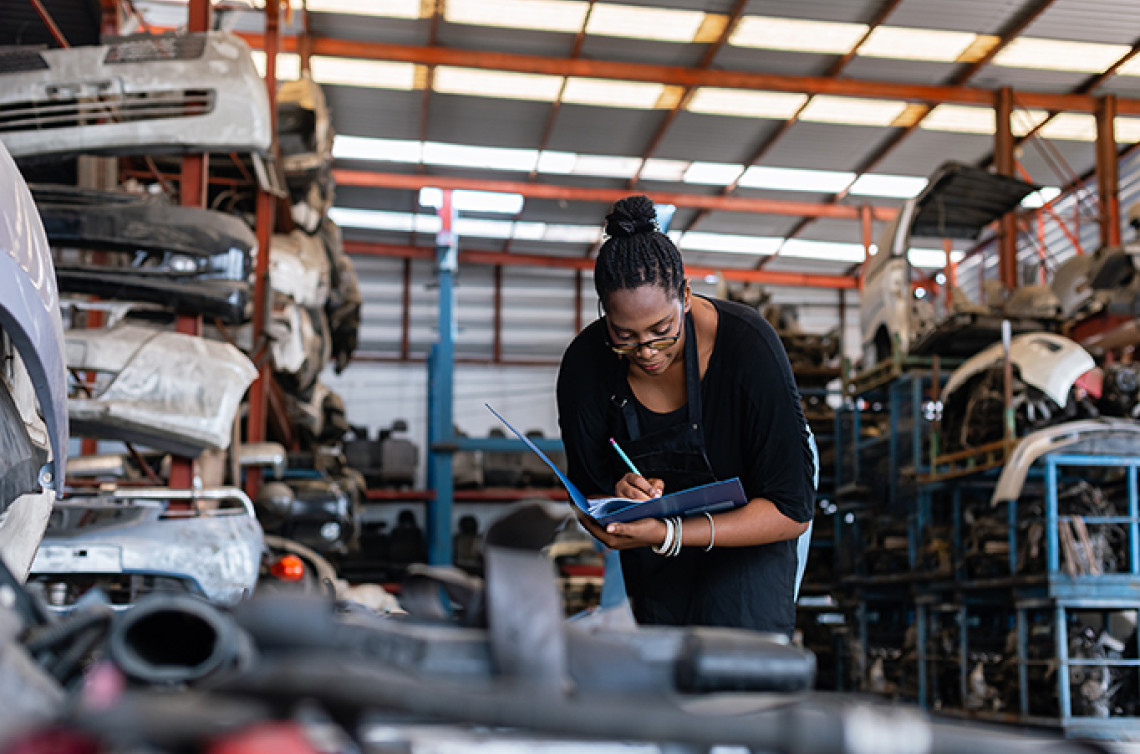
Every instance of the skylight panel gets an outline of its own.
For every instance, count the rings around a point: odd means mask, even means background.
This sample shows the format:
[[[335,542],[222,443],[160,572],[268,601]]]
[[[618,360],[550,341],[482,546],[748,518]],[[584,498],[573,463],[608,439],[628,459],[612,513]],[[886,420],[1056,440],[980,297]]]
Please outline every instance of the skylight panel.
[[[328,212],[329,216],[338,226],[345,227],[402,232],[436,233],[440,231],[441,223],[438,215],[405,213],[362,209],[333,207]]]
[[[800,116],[800,120],[850,125],[859,125],[883,127],[891,125],[907,108],[907,102],[860,98],[820,95],[812,98],[806,106]]]
[[[461,237],[466,236],[486,238],[506,239],[512,237],[514,223],[510,221],[460,217],[455,220],[454,229],[455,233]]]
[[[787,239],[779,251],[781,257],[787,257],[851,263],[860,263],[864,261],[865,255],[865,249],[861,244],[855,243],[817,241],[798,239]]]
[[[860,24],[814,21],[749,15],[742,17],[729,39],[729,43],[734,46],[775,50],[832,54],[847,54],[869,29],[866,25]]]
[[[909,263],[914,267],[926,269],[942,269],[946,267],[946,252],[941,249],[919,248],[910,248],[907,255]],[[956,264],[966,257],[964,251],[952,250],[950,256],[951,262]]]
[[[743,169],[743,165],[733,164],[702,162],[692,162],[683,175],[683,181],[687,183],[727,186],[739,177]]]
[[[452,195],[452,207],[458,211],[512,214],[518,214],[524,206],[524,198],[521,194],[513,193],[465,190],[453,190]],[[419,205],[439,209],[443,203],[443,190],[436,187],[424,187],[419,192]]]
[[[1024,37],[1019,37],[1004,48],[993,58],[992,63],[997,66],[1046,70],[1098,73],[1106,69],[1130,51],[1128,46],[1124,45]]]
[[[679,182],[683,181],[684,174],[690,165],[689,161],[649,158],[642,167],[640,176],[641,180]]]
[[[586,2],[563,0],[447,0],[444,11],[444,18],[448,23],[566,33],[576,33],[582,28],[588,7]]]
[[[1029,194],[1021,201],[1020,206],[1024,208],[1031,209],[1039,208],[1050,202],[1061,194],[1061,190],[1059,187],[1047,186]]]
[[[424,142],[422,163],[434,165],[443,165],[481,169],[508,170],[523,172],[529,172],[534,168],[538,156],[536,150],[472,146],[433,142]]]
[[[635,175],[641,164],[641,159],[636,157],[609,156],[599,155],[578,155],[572,172],[576,175],[585,175],[603,177],[630,178]]]
[[[381,139],[350,136],[338,134],[334,138],[332,154],[335,159],[356,160],[370,160],[387,161],[416,164],[420,163],[422,158],[422,143],[418,141]]]
[[[310,12],[321,12],[405,19],[416,19],[421,18],[423,5],[421,0],[308,0],[307,7]],[[293,2],[294,7],[300,7],[300,2]]]
[[[652,109],[657,107],[668,87],[658,83],[608,80],[572,77],[567,80],[562,96],[564,102],[577,104],[638,109]]]
[[[716,115],[786,119],[792,117],[807,100],[807,96],[803,94],[764,92],[758,91],[709,87],[700,87],[694,93],[686,109],[692,112]]]
[[[769,255],[775,252],[781,242],[780,238],[690,231],[685,233],[681,236],[679,246],[683,251],[710,251],[759,255]]]
[[[686,43],[694,41],[705,20],[705,13],[698,11],[644,7],[604,3],[597,3],[589,17],[587,28],[589,34],[632,38],[666,42]]]
[[[337,84],[364,87],[403,90],[415,89],[418,68],[415,64],[402,62],[314,56],[310,60],[310,64],[313,80],[321,84]]]
[[[848,190],[849,194],[857,196],[873,196],[906,199],[916,196],[923,190],[928,182],[927,178],[921,177],[866,173],[857,178]]]
[[[432,89],[439,93],[551,102],[557,98],[562,86],[562,78],[558,76],[507,72],[441,66],[436,68]]]
[[[1081,113],[1059,113],[1041,128],[1040,135],[1045,139],[1080,141],[1096,141],[1096,120],[1093,115]]]
[[[579,243],[592,243],[602,239],[602,230],[601,226],[589,225],[546,224],[542,240],[552,242]]]
[[[879,58],[944,62],[953,62],[959,60],[963,55],[976,41],[978,35],[971,33],[928,29],[880,26],[871,31],[867,39],[858,49],[858,55]]]
[[[1116,117],[1114,126],[1117,143],[1135,143],[1140,142],[1140,118],[1130,117]]]
[[[922,129],[991,135],[995,132],[995,114],[993,108],[943,104],[934,108],[931,112],[920,124]],[[1015,136],[1024,136],[1047,117],[1047,113],[1039,110],[1016,110],[1011,117],[1011,130]]]
[[[577,153],[545,150],[539,154],[537,169],[541,173],[562,174],[572,174],[577,160]]]
[[[276,77],[278,81],[294,81],[300,78],[300,57],[295,53],[278,53],[276,60]],[[263,50],[251,50],[251,56],[258,73],[263,79],[266,74],[267,56]]]
[[[537,241],[543,240],[546,228],[546,224],[541,222],[514,222],[511,231],[511,238],[518,240]]]
[[[760,166],[752,166],[745,171],[739,182],[739,186],[761,189],[834,193],[844,190],[855,178],[855,173],[843,171],[830,171]]]

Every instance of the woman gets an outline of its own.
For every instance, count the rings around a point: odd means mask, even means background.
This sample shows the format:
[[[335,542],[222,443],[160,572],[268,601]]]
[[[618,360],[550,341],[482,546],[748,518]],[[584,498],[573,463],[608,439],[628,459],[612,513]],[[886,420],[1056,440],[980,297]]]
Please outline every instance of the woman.
[[[686,518],[679,527],[657,518],[600,526],[583,519],[592,536],[620,552],[626,589],[639,624],[731,626],[791,634],[794,627],[794,594],[797,565],[796,540],[809,526],[814,505],[812,441],[785,351],[772,327],[752,308],[692,295],[676,246],[657,229],[655,208],[646,196],[632,196],[618,202],[607,217],[607,236],[595,264],[595,285],[604,315],[576,336],[562,358],[557,387],[560,426],[571,480],[588,496],[620,496],[638,499],[739,476],[750,502],[735,510]],[[608,440],[612,436],[644,477],[630,471]],[[667,547],[680,534],[681,548]]]

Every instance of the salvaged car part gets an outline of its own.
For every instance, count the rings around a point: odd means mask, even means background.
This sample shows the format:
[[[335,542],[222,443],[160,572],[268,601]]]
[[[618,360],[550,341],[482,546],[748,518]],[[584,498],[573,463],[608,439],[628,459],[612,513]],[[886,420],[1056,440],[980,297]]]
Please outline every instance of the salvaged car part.
[[[864,285],[860,312],[864,365],[869,367],[898,353],[939,353],[943,355],[969,354],[997,339],[1000,332],[1000,312],[987,319],[979,317],[972,306],[937,314],[927,301],[916,299],[912,291],[912,269],[907,256],[913,237],[974,239],[990,222],[1018,206],[1022,199],[1038,187],[1014,177],[1001,175],[958,162],[946,162],[938,168],[923,191],[917,197],[907,200],[879,238],[878,249],[864,264]]]
[[[15,158],[55,158],[80,154],[107,154],[118,155],[198,152],[266,153],[272,141],[271,114],[265,84],[255,68],[248,45],[236,35],[220,32],[142,36],[119,38],[104,44],[56,49],[22,48],[10,55],[19,55],[22,65],[7,65],[0,75],[0,138]]]
[[[94,385],[74,381],[75,395],[67,405],[72,427],[77,433],[109,439],[121,439],[195,458],[205,447],[224,451],[230,444],[234,419],[245,390],[256,376],[256,369],[247,357],[231,345],[188,335],[125,323],[109,329],[73,330],[67,334],[68,366],[75,370],[97,373]]]
[[[330,291],[325,306],[331,337],[331,349],[335,373],[340,374],[348,364],[358,345],[362,303],[363,299],[359,287],[358,277],[351,259],[344,251],[342,235],[338,226],[326,218],[320,226],[319,236],[324,244],[330,267]]]
[[[68,449],[67,392],[63,334],[58,297],[50,250],[36,207],[22,177],[6,150],[0,145],[0,247],[0,356],[4,360],[0,373],[0,556],[20,581],[26,575],[55,498],[63,482]]]
[[[275,234],[272,238],[270,257],[270,285],[275,292],[288,296],[300,306],[324,308],[329,296],[331,276],[329,256],[321,239],[296,230],[289,234]]]
[[[266,327],[275,369],[283,388],[299,395],[310,394],[319,377],[320,373],[331,357],[331,340],[324,311],[318,307],[303,307],[287,296],[274,292],[270,321]]]
[[[1062,315],[1069,320],[1079,321],[1093,315],[1102,313],[1133,316],[1140,315],[1140,282],[1135,255],[1140,252],[1140,246],[1132,244],[1121,247],[1102,247],[1090,254],[1074,255],[1060,264],[1054,273],[1051,284],[1052,289],[1060,301]]]
[[[251,314],[253,260],[256,254],[256,236],[238,217],[212,210],[174,205],[158,197],[120,191],[100,191],[62,186],[34,185],[32,190],[54,253],[60,287],[63,292],[98,295],[102,298],[158,303],[179,314],[200,314],[232,325],[247,322]]]
[[[178,490],[162,488],[130,488],[88,497],[73,496],[57,502],[45,535],[32,565],[29,583],[53,609],[67,610],[92,587],[101,589],[114,606],[128,606],[151,591],[171,591],[195,594],[220,605],[231,605],[251,595],[257,582],[263,536],[250,499],[237,488]]]
[[[303,71],[298,79],[280,83],[277,93],[277,110],[278,140],[282,157],[282,166],[292,193],[299,191],[303,193],[317,176],[319,170],[331,162],[334,133],[323,91],[307,71]]]
[[[1022,436],[1036,429],[1064,421],[1096,415],[1096,407],[1087,399],[1072,398],[1070,394],[1079,379],[1096,367],[1092,357],[1079,345],[1065,337],[1050,333],[1027,333],[1011,338],[1010,350],[1013,378],[1012,397],[1017,436]],[[970,358],[952,373],[941,393],[943,405],[942,424],[945,452],[951,452],[1000,440],[1004,435],[1004,380],[1002,364],[1003,346],[998,342]]]

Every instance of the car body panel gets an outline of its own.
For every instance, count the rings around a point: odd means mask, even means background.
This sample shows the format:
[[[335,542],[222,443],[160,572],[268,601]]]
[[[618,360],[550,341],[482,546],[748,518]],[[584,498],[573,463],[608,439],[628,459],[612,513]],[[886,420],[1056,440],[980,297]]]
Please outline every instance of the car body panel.
[[[0,125],[0,138],[16,159],[83,154],[149,154],[195,152],[267,152],[271,143],[271,114],[266,88],[254,65],[248,45],[238,37],[221,31],[191,34],[147,35],[125,38],[100,45],[28,51],[37,55],[42,64],[0,74],[0,109],[7,115]]]
[[[1066,407],[1070,388],[1080,376],[1095,367],[1095,362],[1084,348],[1066,337],[1050,333],[1037,332],[1018,335],[1012,338],[1010,344],[1010,357],[1012,364],[1016,366],[1022,380],[1045,393],[1062,408]],[[1002,343],[995,343],[969,359],[954,370],[941,392],[944,402],[974,375],[1000,363],[1003,355]]]

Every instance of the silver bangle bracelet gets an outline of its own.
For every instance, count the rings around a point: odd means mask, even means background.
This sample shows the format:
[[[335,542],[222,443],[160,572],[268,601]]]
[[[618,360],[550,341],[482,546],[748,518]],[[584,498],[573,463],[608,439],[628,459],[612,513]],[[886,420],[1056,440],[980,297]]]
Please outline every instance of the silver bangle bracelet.
[[[710,525],[710,537],[709,542],[705,550],[707,552],[713,549],[715,541],[715,526],[714,521],[711,515],[707,510],[704,513],[708,520]]]
[[[673,542],[675,534],[675,529],[673,521],[669,518],[663,519],[666,526],[666,532],[665,537],[661,545],[652,547],[653,552],[660,555],[668,556],[673,546]]]

